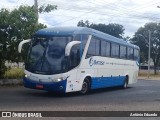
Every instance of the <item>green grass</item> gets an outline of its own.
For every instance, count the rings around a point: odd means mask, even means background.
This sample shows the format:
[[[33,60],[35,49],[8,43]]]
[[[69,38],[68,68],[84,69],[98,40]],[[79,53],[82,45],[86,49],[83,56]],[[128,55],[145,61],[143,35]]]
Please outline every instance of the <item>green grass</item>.
[[[5,72],[4,77],[6,79],[20,79],[24,77],[24,70],[20,68],[12,68],[10,69],[9,69]]]

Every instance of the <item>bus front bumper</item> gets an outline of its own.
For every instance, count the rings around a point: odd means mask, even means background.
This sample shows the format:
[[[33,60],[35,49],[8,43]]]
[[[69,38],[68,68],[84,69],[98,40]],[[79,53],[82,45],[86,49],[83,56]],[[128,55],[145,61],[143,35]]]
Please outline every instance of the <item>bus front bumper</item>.
[[[58,82],[40,82],[32,80],[28,78],[24,77],[23,80],[24,87],[29,88],[43,90],[55,92],[63,92],[63,94],[66,90],[66,86],[67,80],[65,80]]]

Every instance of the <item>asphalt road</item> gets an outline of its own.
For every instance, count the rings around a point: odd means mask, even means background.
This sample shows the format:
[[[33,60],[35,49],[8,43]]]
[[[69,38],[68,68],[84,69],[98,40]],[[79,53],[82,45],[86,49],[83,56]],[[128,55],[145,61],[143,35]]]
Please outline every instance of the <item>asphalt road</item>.
[[[29,89],[20,86],[18,87],[1,87],[0,90],[0,110],[3,111],[21,111],[19,110],[27,111],[31,111],[29,110],[36,111],[156,111],[156,110],[160,111],[160,80],[140,80],[135,84],[133,84],[128,87],[130,88],[124,89],[116,88],[102,89],[94,91],[91,91],[89,95],[82,96],[77,93],[73,93],[64,95],[58,94],[49,93],[44,91]],[[61,118],[62,120],[65,118]]]

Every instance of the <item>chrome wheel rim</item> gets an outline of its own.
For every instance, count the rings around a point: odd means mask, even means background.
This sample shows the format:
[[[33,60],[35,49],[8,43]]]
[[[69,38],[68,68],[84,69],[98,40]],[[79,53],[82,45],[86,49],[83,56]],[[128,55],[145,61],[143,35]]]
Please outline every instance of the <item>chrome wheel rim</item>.
[[[88,89],[88,85],[85,81],[82,86],[81,94],[82,93],[86,93]]]
[[[124,88],[127,88],[127,84],[125,80]]]

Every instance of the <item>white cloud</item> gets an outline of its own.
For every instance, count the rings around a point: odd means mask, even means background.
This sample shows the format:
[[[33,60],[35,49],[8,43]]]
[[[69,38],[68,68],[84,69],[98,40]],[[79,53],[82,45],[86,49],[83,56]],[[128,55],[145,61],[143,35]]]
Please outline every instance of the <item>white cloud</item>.
[[[138,28],[142,26],[146,23],[149,22],[160,21],[160,9],[157,8],[158,5],[160,5],[160,1],[158,0],[114,0],[110,1],[106,0],[45,0],[41,1],[39,0],[39,5],[46,4],[46,3],[58,5],[58,10],[56,10],[50,13],[40,14],[39,17],[39,22],[46,24],[48,27],[59,26],[76,26],[79,21],[82,20],[88,20],[92,23],[102,23],[106,24],[111,23],[117,23],[123,25],[125,29],[125,35],[127,36],[131,36],[136,32]],[[4,8],[3,7],[7,8],[11,10],[15,8],[20,5],[32,5],[34,4],[34,0],[4,0],[6,1],[2,2],[0,8]]]

